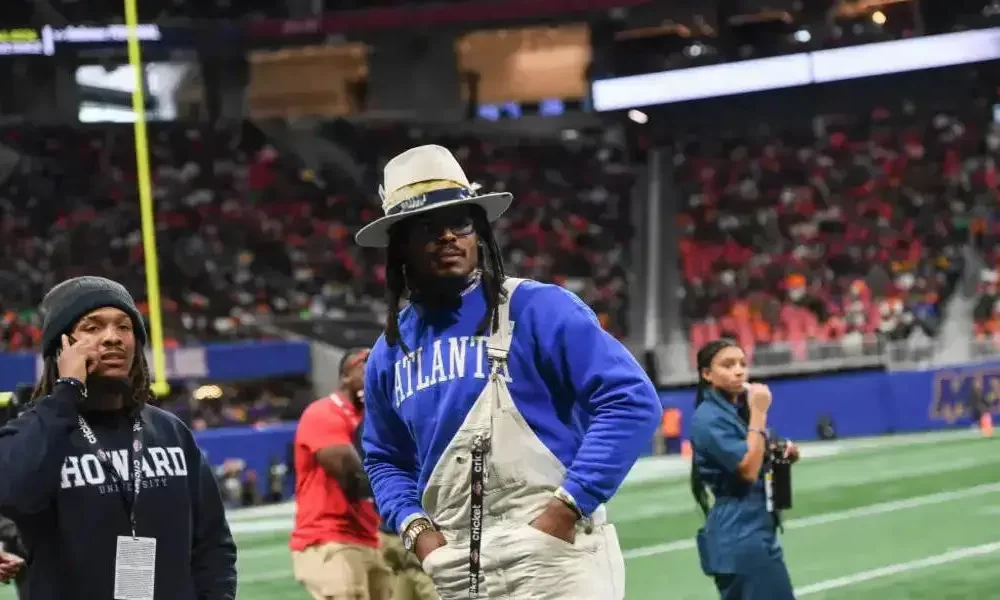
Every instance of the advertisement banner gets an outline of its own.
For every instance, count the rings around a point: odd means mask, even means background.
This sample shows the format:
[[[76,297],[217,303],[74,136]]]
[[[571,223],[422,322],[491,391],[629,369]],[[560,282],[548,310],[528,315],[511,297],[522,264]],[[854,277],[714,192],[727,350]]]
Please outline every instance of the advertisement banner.
[[[11,29],[0,29],[0,55],[45,55],[47,49],[43,41],[39,30],[31,28],[15,28]]]
[[[64,28],[46,25],[40,28],[26,28],[0,29],[0,55],[39,56],[53,56],[57,54],[87,55],[125,54],[129,27],[122,25],[71,25]],[[209,25],[173,26],[139,23],[136,28],[137,38],[143,46],[144,51],[157,54],[174,50],[198,48],[212,50],[216,53],[238,52],[241,32],[237,26],[224,23],[213,23]]]

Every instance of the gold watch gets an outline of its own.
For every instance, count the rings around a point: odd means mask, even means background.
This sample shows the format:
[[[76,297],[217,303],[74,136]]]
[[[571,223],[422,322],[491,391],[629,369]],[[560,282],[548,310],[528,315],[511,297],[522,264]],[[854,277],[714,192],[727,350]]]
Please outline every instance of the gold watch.
[[[405,550],[413,552],[416,541],[419,535],[424,532],[430,530],[436,530],[433,524],[428,518],[418,518],[408,525],[401,536],[403,544]]]
[[[558,487],[554,493],[554,497],[564,503],[576,513],[578,519],[583,518],[583,514],[573,497],[561,487]]]

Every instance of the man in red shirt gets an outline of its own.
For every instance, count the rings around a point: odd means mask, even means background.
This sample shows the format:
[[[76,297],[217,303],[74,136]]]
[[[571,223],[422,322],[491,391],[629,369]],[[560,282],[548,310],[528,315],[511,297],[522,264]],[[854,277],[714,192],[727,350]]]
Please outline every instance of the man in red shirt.
[[[363,378],[369,349],[353,349],[344,354],[340,367],[340,387],[336,392],[312,403],[304,412],[299,422],[295,438],[296,498],[297,505],[295,526],[290,539],[295,577],[316,600],[390,600],[393,575],[379,552],[379,518],[375,510],[369,484],[356,448],[356,433],[363,417]]]

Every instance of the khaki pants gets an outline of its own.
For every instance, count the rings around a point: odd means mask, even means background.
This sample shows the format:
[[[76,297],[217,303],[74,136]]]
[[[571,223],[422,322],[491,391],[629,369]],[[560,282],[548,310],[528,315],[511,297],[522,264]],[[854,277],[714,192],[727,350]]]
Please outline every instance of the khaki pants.
[[[391,600],[393,574],[383,560],[379,549],[353,544],[327,543],[310,547],[300,552],[292,552],[294,576],[316,600]]]
[[[393,588],[392,600],[440,600],[431,578],[423,572],[419,561],[413,553],[405,550],[400,539],[396,536],[380,532],[381,549],[385,562],[394,573],[395,577]]]

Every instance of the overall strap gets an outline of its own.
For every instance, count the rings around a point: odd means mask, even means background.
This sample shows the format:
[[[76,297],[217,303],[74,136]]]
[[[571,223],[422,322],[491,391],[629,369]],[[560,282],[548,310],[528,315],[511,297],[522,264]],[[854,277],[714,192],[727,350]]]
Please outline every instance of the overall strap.
[[[480,599],[481,560],[481,548],[483,533],[484,504],[489,468],[487,460],[491,457],[492,441],[496,418],[502,408],[505,388],[501,389],[503,384],[501,371],[505,366],[511,344],[512,336],[510,316],[510,302],[517,287],[524,279],[506,278],[502,286],[506,293],[506,300],[502,299],[497,308],[498,328],[494,332],[491,321],[491,333],[487,341],[487,353],[491,369],[490,380],[486,385],[486,390],[490,413],[490,430],[487,434],[477,433],[473,441],[471,460],[469,572],[469,599]],[[509,392],[505,398],[510,401]]]
[[[509,353],[512,337],[510,314],[510,303],[517,288],[526,279],[514,278],[505,278],[503,288],[507,292],[505,301],[502,299],[497,308],[499,327],[496,331],[493,331],[487,341],[487,352],[491,365],[494,369],[498,368],[500,363],[505,362]]]

